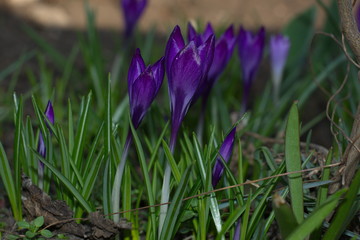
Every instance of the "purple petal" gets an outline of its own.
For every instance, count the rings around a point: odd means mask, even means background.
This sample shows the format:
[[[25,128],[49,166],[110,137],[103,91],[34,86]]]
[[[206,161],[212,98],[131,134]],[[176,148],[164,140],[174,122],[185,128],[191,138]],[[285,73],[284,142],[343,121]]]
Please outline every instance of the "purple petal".
[[[238,47],[242,70],[243,76],[243,80],[246,87],[249,87],[254,78],[256,72],[260,63],[263,53],[264,46],[265,42],[265,29],[262,27],[256,35],[254,35],[249,31],[244,30],[241,26],[238,41]]]
[[[126,35],[129,36],[131,35],[136,24],[138,20],[142,14],[147,4],[147,0],[121,0],[121,4],[124,15],[126,26]]]
[[[165,64],[167,76],[169,76],[171,67],[172,64],[176,55],[185,47],[185,43],[179,26],[175,26],[175,27],[168,40],[165,52]]]
[[[285,65],[289,50],[290,46],[290,42],[289,38],[280,34],[277,35],[270,38],[270,51],[271,65],[273,80],[275,85],[279,85],[281,81],[282,76]]]
[[[201,59],[202,65],[202,76],[200,80],[199,86],[196,93],[194,97],[194,101],[196,101],[204,92],[206,88],[206,84],[209,70],[213,62],[214,54],[214,47],[215,39],[214,35],[210,36],[207,41],[198,47],[199,55]]]
[[[37,151],[39,154],[40,155],[44,158],[46,157],[46,148],[44,140],[41,132],[40,131],[38,144]]]
[[[133,84],[131,97],[129,101],[130,105],[130,112],[132,121],[135,128],[137,129],[156,95],[157,86],[150,68],[149,68],[137,78]]]
[[[193,41],[195,40],[198,34],[197,33],[195,29],[190,22],[189,24],[188,22],[188,42]]]
[[[219,42],[223,40],[223,39],[227,42],[228,50],[228,61],[231,58],[236,41],[236,38],[234,34],[234,28],[232,24],[224,33],[221,37],[220,36]]]
[[[171,67],[170,74],[168,77],[169,94],[171,103],[172,127],[172,134],[176,139],[177,132],[183,119],[187,112],[196,91],[199,85],[203,72],[201,59],[196,48],[195,44],[192,40],[184,49],[179,52],[174,59]]]
[[[214,31],[210,23],[208,23],[203,34],[202,35],[202,42],[204,42],[210,37],[213,35],[214,35]]]
[[[209,70],[208,76],[209,80],[213,81],[217,80],[216,79],[221,73],[224,69],[228,61],[228,46],[227,42],[223,39],[216,43],[214,54],[213,62]]]
[[[226,163],[228,162],[232,154],[234,143],[236,131],[236,127],[234,127],[224,140],[224,141],[220,148],[219,153]],[[223,173],[224,167],[220,157],[217,157],[215,165],[213,169],[212,180],[212,184],[214,189],[220,180]]]
[[[155,95],[158,92],[162,84],[164,77],[165,73],[164,66],[164,57],[161,57],[157,62],[150,66],[156,85],[156,91]]]
[[[54,124],[54,112],[52,104],[50,100],[49,100],[46,107],[45,111],[45,115],[52,124]]]
[[[141,55],[141,53],[139,49],[136,49],[135,53],[132,59],[129,67],[128,76],[128,89],[129,97],[131,98],[132,91],[132,87],[134,82],[146,68],[144,61]]]

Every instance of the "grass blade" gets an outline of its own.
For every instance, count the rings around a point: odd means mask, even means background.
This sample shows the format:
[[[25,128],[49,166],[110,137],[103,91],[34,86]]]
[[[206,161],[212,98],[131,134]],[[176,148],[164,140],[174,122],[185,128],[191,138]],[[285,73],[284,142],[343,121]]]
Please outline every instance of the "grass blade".
[[[33,152],[36,154],[40,161],[42,161],[46,167],[50,169],[51,171],[64,185],[73,195],[79,202],[87,212],[93,212],[94,210],[91,206],[84,198],[81,194],[74,186],[63,174],[47,161],[43,158],[33,149]]]
[[[306,239],[307,236],[314,230],[321,225],[325,218],[334,210],[337,205],[339,201],[341,196],[348,190],[346,189],[342,189],[337,192],[331,196],[318,208],[311,213],[308,218],[307,218],[288,236],[287,240],[299,240]]]
[[[301,169],[300,143],[299,128],[299,119],[297,103],[294,103],[291,108],[290,111],[286,128],[285,145],[285,154],[286,168],[287,172],[300,171]],[[298,223],[302,222],[304,214],[303,203],[303,188],[302,177],[301,173],[296,173],[294,174],[290,174],[288,177],[290,192],[291,204],[293,211]]]
[[[187,189],[187,184],[191,173],[190,168],[192,167],[188,167],[183,174],[180,182],[175,193],[173,200],[172,200],[165,219],[165,223],[162,229],[163,229],[160,238],[162,240],[167,240],[172,239],[173,235],[174,235],[174,231],[173,231],[177,221],[182,204],[182,200]]]

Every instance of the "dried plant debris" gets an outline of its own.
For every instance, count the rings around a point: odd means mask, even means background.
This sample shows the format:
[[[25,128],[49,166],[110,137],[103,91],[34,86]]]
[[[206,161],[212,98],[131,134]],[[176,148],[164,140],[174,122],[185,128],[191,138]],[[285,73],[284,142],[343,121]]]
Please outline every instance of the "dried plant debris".
[[[27,177],[23,175],[22,190],[22,199],[24,211],[24,215],[27,220],[31,220],[39,216],[43,216],[45,221],[44,226],[52,225],[49,229],[54,233],[60,233],[65,235],[71,239],[109,239],[113,238],[120,233],[122,229],[131,229],[131,224],[125,219],[120,219],[120,223],[115,223],[111,220],[106,218],[99,212],[94,212],[89,214],[88,218],[84,219],[85,221],[81,224],[76,223],[73,218],[73,213],[64,201],[56,200],[52,200],[49,195],[48,195],[39,188],[32,184],[31,180]]]

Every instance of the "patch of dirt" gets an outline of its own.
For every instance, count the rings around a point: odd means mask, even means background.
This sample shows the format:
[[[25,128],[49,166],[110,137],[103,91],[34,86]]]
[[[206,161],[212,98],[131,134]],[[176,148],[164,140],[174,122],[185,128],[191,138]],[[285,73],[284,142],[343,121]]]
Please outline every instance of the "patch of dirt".
[[[42,216],[44,217],[44,226],[51,230],[53,234],[63,234],[72,239],[87,239],[91,240],[106,239],[111,239],[125,229],[131,229],[131,223],[127,222],[126,219],[120,219],[120,223],[115,223],[111,220],[106,218],[98,212],[91,212],[88,217],[83,219],[82,223],[76,223],[71,210],[64,201],[56,200],[52,200],[49,196],[36,186],[32,184],[31,180],[25,176],[23,176],[22,191],[22,201],[24,212],[24,218],[29,222],[37,217]],[[15,226],[7,230],[13,233],[11,234],[21,234],[21,232],[15,230]]]

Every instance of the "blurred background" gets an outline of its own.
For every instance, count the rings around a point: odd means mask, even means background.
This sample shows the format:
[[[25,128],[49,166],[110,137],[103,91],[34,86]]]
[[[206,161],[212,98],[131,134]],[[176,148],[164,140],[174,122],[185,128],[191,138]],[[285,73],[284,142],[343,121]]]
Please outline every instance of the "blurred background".
[[[177,24],[182,24],[190,20],[196,20],[202,22],[210,22],[216,26],[223,26],[233,23],[236,25],[242,24],[247,28],[255,28],[263,24],[266,28],[278,29],[291,19],[296,15],[312,5],[316,4],[317,0],[259,0],[255,1],[251,0],[227,0],[223,1],[213,0],[150,0],[147,8],[139,23],[141,30],[145,30],[151,27],[156,26],[157,31],[167,32]],[[1,0],[1,7],[12,14],[43,26],[52,27],[75,28],[80,29],[84,28],[86,23],[84,9],[84,0]],[[89,5],[95,10],[96,14],[98,27],[105,29],[114,29],[118,30],[123,28],[123,21],[118,0],[88,0]],[[320,15],[318,22],[319,25],[323,16],[324,15]],[[330,2],[325,0],[324,3]]]

